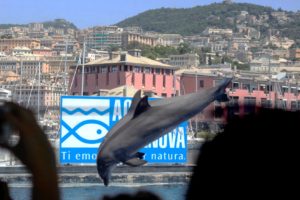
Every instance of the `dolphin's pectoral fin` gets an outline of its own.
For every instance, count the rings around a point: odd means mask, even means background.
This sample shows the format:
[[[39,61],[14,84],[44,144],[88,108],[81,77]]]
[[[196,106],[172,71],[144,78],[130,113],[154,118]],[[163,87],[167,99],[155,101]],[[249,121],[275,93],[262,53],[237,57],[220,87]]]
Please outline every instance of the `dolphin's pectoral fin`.
[[[133,118],[137,117],[139,115],[144,112],[149,108],[152,107],[149,104],[148,100],[148,96],[144,96],[138,103],[134,111],[133,111],[134,113]]]
[[[141,152],[137,152],[135,155],[135,157],[142,159],[144,158],[145,153]]]
[[[140,152],[136,152],[136,153],[132,155],[116,154],[116,157],[122,162],[130,166],[138,166],[143,165],[147,163],[147,161],[143,160],[143,158],[145,154],[145,153]],[[120,151],[123,152],[125,151]]]
[[[138,166],[143,165],[147,163],[148,162],[139,158],[134,157],[136,158],[132,158],[130,159],[125,161],[124,163],[130,166]]]

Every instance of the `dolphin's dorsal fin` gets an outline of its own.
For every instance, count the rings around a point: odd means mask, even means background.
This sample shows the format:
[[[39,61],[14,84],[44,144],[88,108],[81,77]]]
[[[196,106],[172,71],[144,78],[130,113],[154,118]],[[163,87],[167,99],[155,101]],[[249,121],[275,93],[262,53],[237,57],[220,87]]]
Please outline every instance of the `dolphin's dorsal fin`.
[[[138,103],[134,111],[133,118],[139,115],[145,111],[149,108],[150,108],[150,106],[148,100],[148,96],[144,96]]]
[[[141,90],[138,90],[133,97],[133,99],[130,107],[128,111],[128,113],[133,113],[136,109],[137,106],[141,99]]]

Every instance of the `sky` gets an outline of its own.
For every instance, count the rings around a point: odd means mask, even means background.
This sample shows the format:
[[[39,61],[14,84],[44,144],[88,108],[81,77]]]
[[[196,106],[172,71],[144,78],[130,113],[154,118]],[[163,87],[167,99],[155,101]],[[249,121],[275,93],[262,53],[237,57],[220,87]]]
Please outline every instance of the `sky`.
[[[62,18],[74,23],[79,28],[86,28],[98,25],[112,25],[127,18],[148,10],[165,7],[166,8],[187,8],[199,5],[207,5],[216,2],[222,2],[222,0],[0,0],[0,24],[5,24],[9,23],[18,24],[26,24],[32,22],[42,22],[59,18]],[[235,2],[244,2],[267,6],[275,8],[281,8],[285,10],[290,10],[295,11],[300,10],[300,0],[235,0]]]

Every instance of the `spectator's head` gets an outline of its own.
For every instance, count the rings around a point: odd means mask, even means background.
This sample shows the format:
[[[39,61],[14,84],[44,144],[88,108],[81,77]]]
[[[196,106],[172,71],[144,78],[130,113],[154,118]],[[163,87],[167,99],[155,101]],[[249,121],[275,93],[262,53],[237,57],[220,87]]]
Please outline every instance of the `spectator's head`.
[[[187,195],[187,199],[198,199],[202,196],[219,197],[223,199],[238,198],[242,199],[249,196],[258,198],[262,195],[267,195],[275,197],[279,194],[289,193],[296,194],[297,190],[293,190],[297,181],[296,176],[299,154],[300,116],[300,112],[290,112],[278,110],[271,110],[259,109],[258,113],[245,116],[241,118],[230,119],[223,132],[218,135],[211,141],[203,145],[194,172]],[[239,195],[244,193],[244,197]]]

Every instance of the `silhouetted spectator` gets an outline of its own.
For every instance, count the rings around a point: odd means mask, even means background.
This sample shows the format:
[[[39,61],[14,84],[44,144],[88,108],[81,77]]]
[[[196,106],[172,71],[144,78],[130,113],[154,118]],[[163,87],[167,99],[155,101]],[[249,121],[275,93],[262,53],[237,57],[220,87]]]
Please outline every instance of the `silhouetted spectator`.
[[[298,199],[299,193],[298,182],[299,166],[298,162],[299,156],[300,112],[290,112],[279,110],[270,110],[260,109],[257,113],[238,118],[230,119],[223,132],[218,135],[211,141],[204,144],[201,150],[187,194],[187,199],[244,199],[248,198],[253,199],[275,199],[284,197],[284,199]]]
[[[140,191],[135,194],[127,194],[123,193],[113,197],[108,196],[104,196],[102,200],[162,200],[159,197],[151,192],[145,191]]]
[[[8,188],[7,183],[0,180],[0,199],[3,200],[11,200],[9,193],[9,189]]]
[[[20,159],[32,174],[33,187],[32,190],[32,199],[41,200],[55,200],[59,199],[59,195],[57,173],[55,155],[53,150],[46,136],[38,125],[36,120],[32,112],[16,104],[12,103],[5,103],[5,105],[2,105],[1,122],[1,127],[5,122],[18,132],[20,138],[18,142],[15,146],[10,145],[8,141],[1,141],[0,145],[10,150],[14,155]]]

